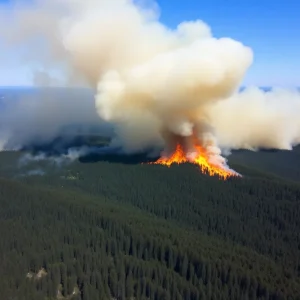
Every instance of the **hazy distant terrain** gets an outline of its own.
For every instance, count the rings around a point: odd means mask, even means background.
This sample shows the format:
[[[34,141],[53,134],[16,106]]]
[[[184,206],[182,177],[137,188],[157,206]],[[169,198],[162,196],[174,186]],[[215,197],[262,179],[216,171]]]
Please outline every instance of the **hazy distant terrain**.
[[[228,157],[230,163],[231,162],[237,164],[245,165],[252,168],[262,171],[268,172],[281,177],[288,180],[294,180],[299,182],[300,178],[300,170],[299,166],[300,160],[300,147],[296,146],[292,151],[286,150],[263,150],[255,152],[251,151],[241,150],[237,151],[233,151],[232,155]]]

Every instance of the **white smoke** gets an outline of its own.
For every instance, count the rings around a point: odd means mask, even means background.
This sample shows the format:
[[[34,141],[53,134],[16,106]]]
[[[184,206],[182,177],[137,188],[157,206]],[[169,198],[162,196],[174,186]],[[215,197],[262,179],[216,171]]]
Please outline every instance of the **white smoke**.
[[[209,109],[210,120],[215,129],[216,135],[219,143],[224,147],[234,149],[240,148],[253,149],[262,147],[269,148],[291,150],[292,147],[300,143],[300,120],[299,116],[300,110],[300,94],[298,90],[273,89],[272,91],[265,92],[257,88],[249,88],[244,91],[218,103]]]
[[[67,164],[72,162],[76,160],[80,157],[88,154],[93,153],[93,148],[85,147],[82,147],[78,148],[69,148],[66,153],[57,155],[47,155],[46,153],[42,152],[35,154],[27,153],[22,156],[19,160],[19,167],[23,167],[32,164],[30,163],[41,162],[43,161],[52,163],[57,166],[61,166],[63,164]]]
[[[63,84],[87,83],[98,91],[95,97],[97,111],[100,117],[114,125],[117,135],[116,145],[121,145],[125,151],[136,151],[155,146],[169,148],[177,140],[183,140],[189,152],[193,152],[191,139],[197,138],[210,155],[212,162],[224,165],[225,161],[220,155],[220,148],[247,148],[268,147],[289,149],[300,141],[299,118],[299,92],[275,91],[267,93],[253,88],[238,94],[238,88],[247,70],[252,63],[253,55],[250,48],[237,41],[227,38],[215,39],[208,25],[199,20],[182,22],[176,29],[170,29],[159,22],[158,9],[154,2],[146,7],[129,0],[39,0],[25,7],[18,2],[14,11],[9,14],[6,10],[4,18],[5,26],[1,26],[2,38],[6,37],[7,45],[20,46],[28,64],[32,62],[43,70],[35,74],[36,82],[55,82],[56,77],[63,78]],[[60,76],[52,76],[60,72]],[[73,113],[71,108],[68,113]]]
[[[43,170],[39,169],[33,169],[35,170],[30,170],[26,173],[25,174],[21,174],[22,178],[24,176],[41,176],[45,175],[45,172]]]
[[[80,147],[71,147],[63,153],[54,154],[50,154],[40,151],[34,154],[30,153],[26,153],[20,157],[18,163],[18,167],[23,167],[40,162],[47,162],[55,166],[60,167],[61,165],[65,165],[73,162],[82,157],[85,157],[89,155],[94,155],[98,156],[112,153],[116,154],[120,154],[119,149],[108,146],[106,147],[95,147],[84,146]]]

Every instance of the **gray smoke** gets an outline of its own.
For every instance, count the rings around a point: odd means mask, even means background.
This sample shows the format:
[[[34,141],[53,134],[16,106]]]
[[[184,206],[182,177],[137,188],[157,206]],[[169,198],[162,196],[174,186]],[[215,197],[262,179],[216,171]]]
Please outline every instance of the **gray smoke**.
[[[75,128],[79,128],[82,134],[87,133],[98,133],[104,135],[109,135],[111,130],[109,126],[99,119],[94,107],[94,101],[92,91],[84,89],[69,89],[47,88],[39,88],[41,89],[25,91],[21,89],[16,91],[6,90],[2,90],[3,98],[0,102],[0,149],[18,149],[31,144],[41,144],[46,143],[61,135],[72,136],[79,130]]]

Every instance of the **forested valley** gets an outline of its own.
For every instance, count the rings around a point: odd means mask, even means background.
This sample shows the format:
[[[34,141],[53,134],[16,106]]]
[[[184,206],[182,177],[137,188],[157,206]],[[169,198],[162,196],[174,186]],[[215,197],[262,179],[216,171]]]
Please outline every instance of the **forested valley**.
[[[34,161],[22,168],[17,164],[22,153],[12,152],[0,152],[0,298],[4,300],[68,299],[85,300],[135,299],[206,300],[234,299],[239,300],[285,300],[300,299],[300,185],[296,165],[300,166],[299,152],[293,152],[273,154],[274,161],[267,161],[264,154],[256,153],[256,165],[251,155],[238,153],[231,158],[230,166],[242,174],[243,178],[231,178],[225,181],[202,174],[196,166],[188,164],[168,168],[161,166],[142,164],[135,159],[113,161],[107,158],[97,158],[81,159],[58,167],[47,161]],[[42,169],[43,173],[31,172]]]

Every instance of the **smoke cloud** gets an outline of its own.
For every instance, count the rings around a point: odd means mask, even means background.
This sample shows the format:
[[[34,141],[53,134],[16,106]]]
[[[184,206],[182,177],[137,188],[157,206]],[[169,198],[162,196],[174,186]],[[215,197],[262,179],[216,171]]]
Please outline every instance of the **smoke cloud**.
[[[291,150],[292,147],[300,143],[300,121],[299,117],[300,107],[300,95],[299,90],[287,90],[276,88],[272,90],[265,92],[258,88],[253,87],[247,89],[241,93],[235,94],[226,100],[222,101],[211,107],[208,113],[210,117],[211,123],[214,127],[218,141],[224,147],[233,149],[244,148],[254,150],[261,148],[270,148],[286,150]]]
[[[15,89],[17,90],[6,89],[0,90],[0,95],[3,94],[3,98],[0,102],[0,149],[16,150],[49,143],[59,136],[63,136],[70,139],[80,130],[81,134],[98,133],[104,135],[109,135],[111,131],[108,125],[100,120],[95,110],[93,94],[91,90],[83,89],[43,88],[36,89]],[[68,142],[65,140],[60,143],[61,145]]]
[[[224,165],[225,161],[221,156],[221,148],[244,148],[255,149],[261,147],[287,149],[300,142],[300,124],[297,115],[300,110],[300,96],[298,91],[275,90],[270,92],[265,92],[256,88],[248,89],[240,93],[238,88],[253,60],[252,49],[230,38],[214,38],[208,25],[199,20],[182,22],[174,29],[167,28],[159,20],[159,9],[155,3],[134,2],[129,0],[39,0],[25,6],[17,1],[13,10],[0,17],[6,26],[0,26],[2,39],[8,48],[18,46],[21,50],[23,62],[32,67],[34,81],[38,84],[87,85],[95,89],[95,105],[98,117],[114,126],[117,137],[113,142],[113,146],[121,146],[127,152],[139,151],[153,147],[163,148],[166,153],[171,152],[177,142],[181,143],[192,156],[195,140],[204,147],[213,163]],[[35,122],[41,120],[38,127],[32,124],[33,114],[30,120],[26,119],[25,133],[18,137],[21,144],[24,139],[33,138],[32,132],[49,137],[49,129],[54,135],[57,121],[44,115],[56,114],[57,110],[66,111],[61,117],[73,115],[74,120],[87,120],[93,113],[85,114],[84,108],[86,104],[84,98],[80,104],[65,108],[61,102],[51,100],[45,102],[26,102],[13,105],[6,118],[13,118],[5,124],[13,124],[22,120],[25,111],[34,111]]]
[[[26,166],[32,163],[44,161],[52,163],[58,167],[65,163],[66,164],[72,162],[76,160],[80,157],[91,153],[96,153],[95,149],[86,147],[83,147],[79,148],[71,148],[67,149],[66,153],[64,153],[57,155],[48,155],[44,152],[40,152],[34,155],[29,153],[27,153],[20,158],[19,161],[19,166],[22,167]]]
[[[26,153],[19,158],[18,165],[20,167],[24,167],[37,162],[47,162],[58,167],[68,164],[75,161],[80,158],[89,156],[90,155],[94,155],[98,156],[103,155],[114,153],[115,154],[120,154],[119,149],[113,148],[108,146],[100,147],[93,147],[84,146],[80,147],[72,147],[63,150],[59,153],[53,153],[53,154],[40,151],[34,154]]]

